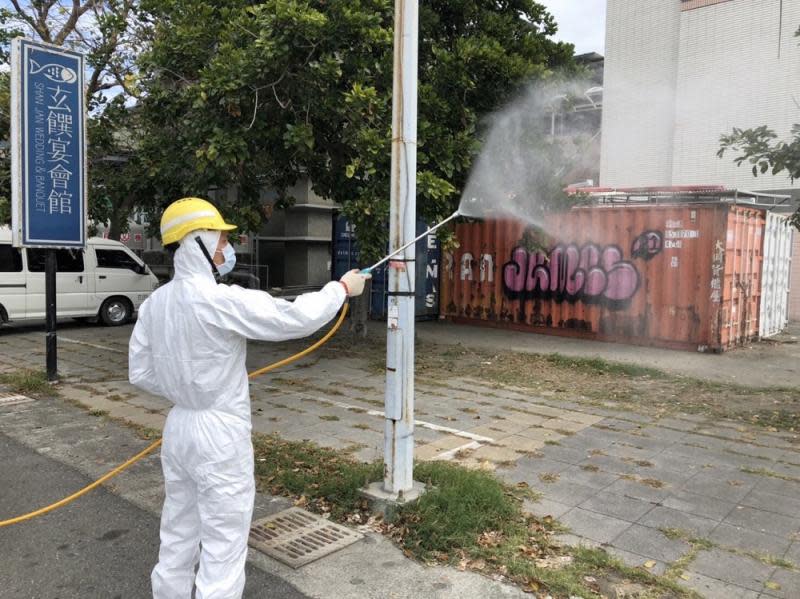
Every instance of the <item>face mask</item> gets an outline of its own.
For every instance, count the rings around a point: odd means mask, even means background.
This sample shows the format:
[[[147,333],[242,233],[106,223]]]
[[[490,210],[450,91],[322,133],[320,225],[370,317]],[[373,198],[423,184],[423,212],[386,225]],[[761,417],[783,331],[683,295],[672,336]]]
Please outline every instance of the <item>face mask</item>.
[[[225,261],[222,265],[218,265],[217,269],[220,275],[223,276],[231,272],[234,268],[236,261],[236,256],[234,248],[231,244],[227,244],[222,251]]]

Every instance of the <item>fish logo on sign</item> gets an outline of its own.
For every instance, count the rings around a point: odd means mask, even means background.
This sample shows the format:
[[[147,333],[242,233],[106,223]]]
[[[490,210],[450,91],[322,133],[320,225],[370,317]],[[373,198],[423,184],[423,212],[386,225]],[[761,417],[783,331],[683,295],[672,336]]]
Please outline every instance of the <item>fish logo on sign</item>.
[[[40,73],[44,73],[45,77],[56,83],[74,83],[77,79],[77,74],[73,69],[56,64],[41,65],[31,57],[30,62],[30,75],[35,75]]]

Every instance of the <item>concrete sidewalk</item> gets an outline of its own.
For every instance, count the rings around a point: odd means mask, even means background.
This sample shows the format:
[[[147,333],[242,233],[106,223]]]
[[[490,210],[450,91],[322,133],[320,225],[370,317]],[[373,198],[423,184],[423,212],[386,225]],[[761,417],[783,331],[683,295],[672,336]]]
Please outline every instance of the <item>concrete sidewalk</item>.
[[[605,547],[630,565],[671,574],[709,599],[787,599],[797,597],[800,581],[800,439],[796,432],[772,432],[734,422],[678,413],[661,417],[584,403],[579,399],[557,400],[542,391],[508,387],[471,378],[454,364],[451,376],[435,379],[417,374],[416,459],[452,460],[471,466],[493,469],[509,482],[524,482],[543,494],[543,501],[527,506],[533,513],[556,516],[572,530],[565,541]],[[343,450],[363,460],[381,459],[383,439],[383,376],[368,357],[323,348],[313,359],[251,383],[254,430]],[[73,328],[61,334],[61,367],[67,378],[61,389],[65,398],[145,426],[160,429],[169,406],[164,400],[141,393],[126,383],[126,349],[130,327],[104,329]],[[280,574],[310,596],[324,596],[328,586],[342,581],[341,572],[358,572],[337,597],[376,596],[390,563],[403,577],[420,575],[427,593],[409,596],[504,596],[515,591],[481,579],[484,589],[461,587],[461,574],[447,569],[431,570],[407,561],[385,539],[374,537],[374,546],[347,550],[295,573],[282,571],[272,560],[255,556],[266,569]],[[442,343],[450,341],[504,350],[543,351],[542,336],[507,337],[507,332],[431,323],[420,326],[420,337]],[[25,331],[0,337],[0,368],[10,370],[25,366],[42,367],[43,334]],[[679,363],[703,360],[732,373],[748,360],[734,352],[717,357],[664,351]],[[248,351],[249,367],[261,366],[286,356],[287,346],[251,342]],[[790,344],[752,349],[773,361],[778,353],[786,365],[798,346]],[[620,355],[661,356],[663,351],[616,346]],[[795,363],[785,373],[787,384],[797,385]],[[763,374],[747,380],[763,383]],[[569,353],[562,344],[557,351]]]
[[[700,353],[602,342],[478,326],[457,325],[442,321],[418,322],[417,329],[418,340],[443,345],[458,345],[478,349],[545,354],[554,353],[575,357],[595,358],[660,369],[670,373],[711,381],[751,386],[800,387],[800,323],[792,323],[784,333],[772,339],[719,354]],[[369,323],[377,328],[382,323]]]
[[[158,451],[105,485],[63,508],[29,522],[0,529],[0,596],[9,597],[80,599],[91,597],[147,597],[150,593],[149,575],[158,552],[158,521],[163,495]],[[30,511],[73,493],[145,447],[149,442],[139,439],[131,429],[56,399],[34,401],[0,408],[0,494],[1,519]],[[439,567],[426,567],[407,559],[397,547],[379,535],[364,528],[366,539],[295,571],[252,549],[249,550],[246,598],[300,599],[305,598],[377,599],[456,598],[464,597],[519,598],[526,596],[522,591],[475,574]],[[291,506],[289,499],[257,494],[254,520]]]

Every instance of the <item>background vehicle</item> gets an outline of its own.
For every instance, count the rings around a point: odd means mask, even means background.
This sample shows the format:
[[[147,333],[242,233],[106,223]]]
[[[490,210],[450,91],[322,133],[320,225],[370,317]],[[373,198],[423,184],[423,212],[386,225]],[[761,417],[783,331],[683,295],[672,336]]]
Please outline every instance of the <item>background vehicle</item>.
[[[158,280],[141,260],[121,242],[99,238],[89,238],[86,250],[57,249],[57,314],[59,318],[66,317],[78,318],[97,317],[106,325],[115,326],[127,323],[142,303],[158,285]],[[0,229],[0,318],[2,322],[45,319],[45,249],[27,248],[22,250],[12,247],[10,229]]]

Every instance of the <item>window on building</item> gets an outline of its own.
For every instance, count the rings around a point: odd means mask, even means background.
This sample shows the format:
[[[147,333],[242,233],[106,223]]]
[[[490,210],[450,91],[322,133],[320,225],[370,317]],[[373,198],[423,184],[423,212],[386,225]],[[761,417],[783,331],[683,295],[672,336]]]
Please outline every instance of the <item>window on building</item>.
[[[83,250],[58,249],[56,253],[57,272],[84,272],[84,261]],[[27,249],[28,270],[31,272],[45,272],[46,249]]]
[[[9,245],[0,245],[0,272],[22,272],[22,262],[20,250]]]
[[[132,257],[122,250],[112,250],[96,249],[97,262],[98,267],[105,268],[127,269],[136,272],[140,267],[138,263]]]

